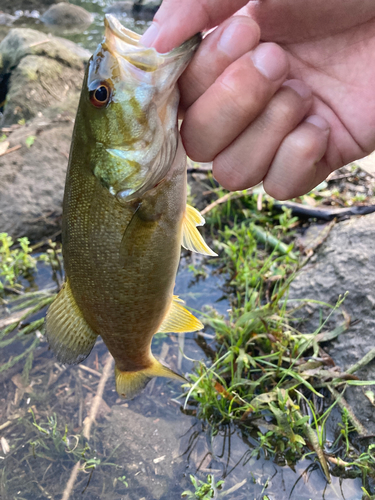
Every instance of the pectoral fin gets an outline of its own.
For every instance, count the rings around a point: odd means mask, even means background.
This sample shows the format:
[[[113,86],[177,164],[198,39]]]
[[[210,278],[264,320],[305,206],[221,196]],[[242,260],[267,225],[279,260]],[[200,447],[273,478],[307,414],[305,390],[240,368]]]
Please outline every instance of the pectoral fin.
[[[185,384],[186,379],[160,363],[160,362],[153,358],[152,365],[148,368],[143,370],[132,372],[128,372],[122,371],[115,367],[115,371],[116,389],[120,397],[128,399],[132,399],[144,389],[150,380],[154,377],[163,377],[175,379]]]
[[[157,332],[164,333],[168,333],[173,332],[177,333],[182,332],[192,332],[204,329],[204,325],[186,309],[182,305],[184,302],[176,296],[173,296],[170,308],[167,314]]]
[[[197,229],[197,226],[202,226],[205,222],[205,221],[201,214],[195,209],[191,206],[187,204],[186,209],[183,221],[183,229],[182,246],[186,249],[205,255],[214,256],[218,255],[210,249]]]
[[[66,281],[55,300],[50,307],[47,313],[46,320],[46,333],[49,344],[52,350],[60,362],[70,364],[76,364],[81,362],[88,356],[92,349],[97,338],[97,334],[90,328],[83,316],[74,298],[68,281]]]

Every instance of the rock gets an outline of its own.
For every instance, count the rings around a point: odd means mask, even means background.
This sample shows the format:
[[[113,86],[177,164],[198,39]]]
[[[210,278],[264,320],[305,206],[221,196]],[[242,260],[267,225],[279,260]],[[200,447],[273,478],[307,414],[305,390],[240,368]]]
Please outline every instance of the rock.
[[[6,98],[2,117],[0,121],[0,126],[6,126],[17,122],[21,119],[29,120],[42,110],[62,100],[72,91],[79,91],[83,82],[84,64],[91,54],[70,41],[44,34],[36,30],[17,28],[10,31],[0,44],[0,95]]]
[[[85,28],[93,22],[93,15],[81,7],[76,5],[64,2],[61,2],[51,6],[40,18],[46,25],[66,26],[85,25]]]
[[[337,224],[319,251],[314,262],[305,267],[291,286],[289,298],[300,299],[309,298],[335,305],[338,297],[348,291],[349,293],[343,304],[344,309],[350,314],[352,324],[347,331],[339,336],[327,349],[337,365],[344,370],[358,361],[375,346],[375,213]],[[345,397],[361,422],[370,433],[375,433],[375,409],[364,395],[363,387],[348,387]],[[319,326],[319,313],[322,308],[316,305],[309,304],[311,314],[309,320],[302,328],[311,332]],[[375,360],[355,374],[362,379],[375,380]],[[334,327],[343,322],[343,317],[335,314],[335,321],[328,324],[326,330]],[[326,318],[330,311],[326,307],[322,318]]]
[[[134,2],[127,0],[125,0],[115,2],[104,10],[106,13],[110,13],[118,17],[125,16],[131,16],[136,19],[143,20],[152,20],[152,19],[160,6],[160,1],[142,1],[137,0]]]
[[[9,26],[17,19],[16,16],[13,16],[9,14],[0,12],[0,25],[5,26]]]
[[[8,154],[0,156],[0,226],[1,230],[9,233],[14,238],[28,236],[31,241],[38,241],[59,231],[66,171],[76,108],[78,104],[78,91],[58,106],[48,109],[43,116],[36,118],[26,125],[15,130],[9,137],[10,147],[21,145],[19,149]],[[35,138],[33,144],[28,148],[26,144],[28,137]]]
[[[105,9],[105,12],[117,16],[127,15],[131,14],[133,7],[133,3],[134,2],[125,0],[126,1],[119,1],[115,2],[109,6]]]
[[[34,10],[44,10],[59,0],[1,0],[0,7],[3,12],[13,14],[17,11],[28,11],[30,12]]]

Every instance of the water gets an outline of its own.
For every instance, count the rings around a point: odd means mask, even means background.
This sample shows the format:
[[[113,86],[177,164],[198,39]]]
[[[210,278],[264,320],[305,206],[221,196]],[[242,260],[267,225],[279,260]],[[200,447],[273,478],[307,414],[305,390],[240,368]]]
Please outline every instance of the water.
[[[25,361],[6,372],[0,373],[0,498],[4,500],[73,499],[164,500],[179,499],[184,490],[194,490],[189,478],[190,473],[204,481],[213,473],[215,482],[224,478],[224,485],[215,497],[242,500],[307,500],[334,499],[357,500],[362,498],[360,479],[332,477],[332,484],[328,484],[318,464],[308,457],[293,466],[277,464],[258,448],[257,433],[250,433],[233,426],[225,426],[216,433],[195,418],[193,405],[184,410],[184,401],[179,383],[162,379],[154,379],[139,397],[125,404],[116,394],[113,374],[107,382],[97,418],[92,428],[88,448],[81,434],[99,384],[101,374],[108,355],[105,345],[99,341],[88,359],[81,366],[61,367],[48,350],[45,340],[41,336],[28,382],[21,379]],[[221,314],[226,314],[229,305],[223,293],[224,277],[208,267],[208,278],[196,279],[188,267],[191,257],[182,260],[176,283],[176,293],[187,302],[188,306],[201,311],[206,305],[215,307]],[[215,349],[212,333],[208,329],[203,337],[196,334],[158,336],[153,343],[153,352],[167,362],[170,367],[183,373],[191,372],[195,363],[206,359],[207,349]],[[74,1],[95,14],[95,22],[83,33],[65,35],[92,51],[102,36],[104,9],[111,1]],[[21,353],[34,339],[21,339],[3,347],[0,356],[0,366]],[[42,264],[32,286],[41,288],[53,284],[50,269]],[[146,28],[147,22],[123,18],[129,27],[141,32]],[[69,484],[78,459],[81,465],[69,496]]]
[[[192,474],[205,481],[208,474],[213,474],[216,481],[224,479],[223,491],[228,493],[225,498],[287,500],[332,499],[359,500],[361,496],[361,479],[342,479],[332,476],[332,484],[328,485],[318,464],[306,458],[293,467],[279,465],[268,459],[258,447],[256,432],[251,434],[234,426],[223,426],[215,436],[210,428],[195,418],[193,404],[185,411],[179,383],[155,378],[138,398],[126,403],[116,395],[113,375],[108,379],[96,423],[93,426],[89,442],[90,448],[84,451],[84,442],[80,435],[97,389],[102,368],[107,358],[107,351],[103,342],[99,341],[88,359],[79,366],[62,367],[55,360],[42,338],[36,353],[28,384],[23,384],[21,377],[23,365],[5,375],[0,373],[0,435],[11,449],[5,454],[2,439],[0,494],[1,499],[31,500],[49,498],[60,499],[67,485],[76,461],[80,459],[81,467],[69,499],[83,499],[166,500],[180,498],[184,489],[194,491],[188,475]],[[224,277],[207,267],[208,278],[197,280],[189,269],[190,257],[182,259],[175,290],[192,308],[200,310],[206,305],[213,306],[224,315],[229,305],[222,292]],[[155,337],[153,352],[164,359],[174,369],[184,373],[192,372],[194,362],[206,359],[204,347],[196,334],[186,334],[183,347],[184,357],[180,354],[181,342],[177,335]],[[24,344],[20,341],[3,348],[1,354],[1,365],[12,356],[16,356],[24,350]],[[52,284],[52,274],[43,264],[33,286],[45,287]],[[209,348],[215,348],[208,329],[204,341]]]

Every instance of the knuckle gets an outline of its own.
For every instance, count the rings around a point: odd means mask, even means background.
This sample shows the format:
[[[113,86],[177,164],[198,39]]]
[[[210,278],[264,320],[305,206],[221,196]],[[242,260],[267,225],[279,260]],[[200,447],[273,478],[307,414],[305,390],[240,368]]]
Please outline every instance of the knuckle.
[[[215,179],[226,189],[230,191],[235,191],[249,188],[257,184],[262,180],[262,176],[253,169],[250,171],[247,165],[243,162],[234,159],[233,156],[224,152],[217,156],[214,160],[212,169]]]

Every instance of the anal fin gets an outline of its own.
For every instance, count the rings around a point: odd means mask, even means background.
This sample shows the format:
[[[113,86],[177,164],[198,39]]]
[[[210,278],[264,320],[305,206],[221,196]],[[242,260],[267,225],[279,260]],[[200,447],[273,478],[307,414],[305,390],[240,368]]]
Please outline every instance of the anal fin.
[[[182,332],[192,332],[204,329],[204,326],[201,322],[186,309],[182,305],[184,302],[177,296],[173,296],[170,308],[161,325],[158,330],[158,332],[163,333],[168,333],[173,332],[177,333]]]
[[[122,371],[115,367],[115,371],[116,389],[120,397],[127,399],[132,399],[142,391],[153,377],[162,377],[171,378],[180,381],[180,383],[187,383],[186,379],[162,364],[153,357],[151,367],[142,370],[130,372]]]
[[[70,364],[77,364],[84,360],[90,353],[97,339],[97,335],[86,322],[74,298],[68,281],[66,281],[55,300],[50,307],[47,313],[46,320],[46,333],[49,344],[52,350],[60,362]]]
[[[215,252],[210,249],[199,232],[196,226],[201,226],[206,222],[202,216],[196,209],[189,205],[186,205],[186,210],[183,221],[183,228],[182,245],[185,249],[189,250],[205,255],[214,256],[218,256]]]

